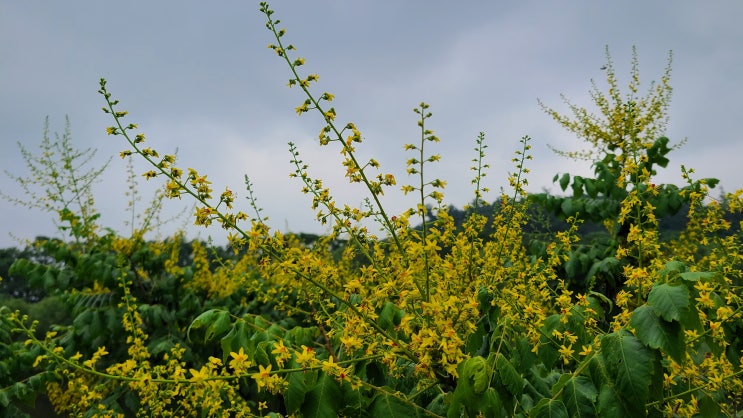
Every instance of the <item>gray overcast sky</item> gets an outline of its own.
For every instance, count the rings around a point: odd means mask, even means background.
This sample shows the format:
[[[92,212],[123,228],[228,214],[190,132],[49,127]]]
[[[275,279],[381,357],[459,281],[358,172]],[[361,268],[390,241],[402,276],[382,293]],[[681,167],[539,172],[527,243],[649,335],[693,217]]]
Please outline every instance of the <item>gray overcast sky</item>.
[[[663,74],[669,50],[673,50],[672,99],[667,135],[675,142],[688,138],[686,147],[672,153],[670,167],[659,175],[659,181],[681,184],[679,164],[696,168],[698,177],[718,177],[727,191],[742,187],[740,163],[743,147],[740,125],[743,91],[743,2],[735,0],[709,2],[632,0],[620,2],[578,1],[357,1],[275,1],[272,7],[288,31],[286,38],[308,62],[303,70],[321,75],[317,90],[335,93],[339,122],[354,121],[366,137],[358,152],[381,161],[383,171],[397,174],[398,185],[406,184],[403,146],[420,136],[412,108],[426,100],[434,114],[428,125],[443,141],[430,149],[444,156],[435,175],[448,181],[446,202],[461,206],[472,199],[470,163],[477,133],[484,130],[488,138],[489,187],[495,191],[505,185],[511,158],[521,136],[532,136],[531,191],[558,190],[550,181],[556,173],[589,174],[590,167],[554,156],[547,146],[579,150],[583,145],[543,113],[536,100],[565,111],[560,93],[579,105],[590,106],[590,81],[602,86],[606,45],[624,86],[634,44],[638,49],[641,79],[647,84]],[[126,165],[117,156],[125,147],[121,137],[106,136],[105,128],[113,123],[100,109],[105,103],[97,92],[100,76],[110,81],[108,87],[147,136],[149,145],[163,153],[178,150],[180,167],[193,167],[210,176],[217,194],[227,185],[244,198],[243,174],[251,176],[258,199],[275,228],[322,233],[297,180],[291,178],[287,141],[297,143],[312,175],[326,179],[339,203],[360,204],[364,191],[345,184],[336,148],[318,148],[315,138],[323,123],[312,113],[298,118],[293,109],[304,100],[298,90],[285,88],[290,72],[266,46],[272,41],[256,2],[229,0],[217,2],[86,1],[1,1],[0,7],[0,167],[17,175],[27,174],[16,141],[34,150],[41,139],[44,117],[50,116],[50,132],[62,132],[68,114],[76,147],[98,149],[98,163],[115,156],[95,192],[103,224],[126,233]],[[50,215],[4,203],[0,201],[0,247],[17,245],[14,239],[55,234]],[[191,236],[222,238],[218,227],[197,231],[188,215],[162,231],[167,234],[186,224]],[[390,191],[385,199],[394,212],[416,203]],[[7,176],[1,176],[0,191],[14,196],[21,192]],[[139,180],[146,199],[162,182]],[[167,203],[167,214],[191,207],[186,200]],[[137,172],[150,169],[138,160]]]

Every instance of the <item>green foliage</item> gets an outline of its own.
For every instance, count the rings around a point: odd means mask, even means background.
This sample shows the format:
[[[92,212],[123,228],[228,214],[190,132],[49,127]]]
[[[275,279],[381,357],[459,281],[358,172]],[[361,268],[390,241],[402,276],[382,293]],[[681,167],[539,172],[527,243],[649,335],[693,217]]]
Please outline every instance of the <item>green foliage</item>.
[[[37,244],[46,240],[45,238],[38,238],[35,242],[23,249],[11,248],[0,249],[0,278],[3,278],[0,282],[0,293],[8,296],[14,298],[22,299],[28,302],[36,302],[43,298],[45,294],[42,290],[33,288],[23,279],[14,275],[10,274],[10,268],[15,261],[22,258],[40,260],[44,255]]]
[[[342,402],[343,398],[340,386],[332,377],[323,374],[305,395],[305,399],[302,405],[301,411],[304,416],[318,418],[328,418],[337,416],[342,406]]]
[[[540,103],[545,111],[561,125],[587,142],[593,148],[582,152],[555,151],[562,156],[592,161],[594,177],[572,176],[568,173],[555,175],[553,181],[558,183],[563,192],[570,190],[568,196],[558,196],[545,193],[529,196],[532,200],[559,218],[604,225],[607,233],[588,245],[578,247],[570,256],[571,260],[565,265],[570,287],[579,292],[596,291],[613,298],[624,284],[623,267],[627,265],[641,265],[644,261],[631,256],[621,261],[614,255],[620,247],[626,246],[632,224],[646,231],[658,230],[658,220],[675,215],[692,202],[692,192],[704,187],[714,187],[719,182],[715,179],[695,180],[682,188],[669,184],[657,185],[651,181],[658,169],[668,167],[668,154],[677,146],[669,146],[669,138],[662,136],[667,120],[665,111],[670,101],[670,62],[659,84],[652,83],[646,97],[636,97],[640,84],[637,56],[635,52],[627,97],[622,97],[607,48],[607,70],[608,95],[594,86],[591,97],[599,112],[598,116],[589,114],[586,110],[566,101],[574,115],[572,119]]]

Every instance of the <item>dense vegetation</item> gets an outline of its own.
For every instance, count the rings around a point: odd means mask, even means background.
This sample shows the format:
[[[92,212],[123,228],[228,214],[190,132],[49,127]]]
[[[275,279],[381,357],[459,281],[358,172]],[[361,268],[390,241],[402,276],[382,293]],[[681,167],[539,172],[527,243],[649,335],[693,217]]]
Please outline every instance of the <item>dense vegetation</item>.
[[[595,114],[569,102],[572,115],[563,115],[543,104],[546,114],[587,143],[585,152],[557,152],[569,158],[587,158],[593,163],[593,176],[555,175],[564,195],[526,194],[531,139],[522,137],[509,180],[511,191],[487,203],[485,135],[476,136],[473,164],[473,201],[462,210],[442,205],[445,181],[430,176],[439,158],[428,104],[415,107],[421,138],[404,146],[410,183],[401,187],[414,201],[409,210],[392,215],[380,203],[380,196],[399,181],[375,160],[361,161],[356,153],[363,136],[353,122],[337,122],[332,93],[316,92],[317,75],[300,73],[306,60],[297,56],[265,2],[260,6],[275,41],[269,46],[289,68],[289,85],[304,95],[296,111],[300,116],[319,115],[319,145],[339,150],[347,180],[369,190],[365,207],[354,207],[337,200],[302,161],[296,145],[290,144],[294,172],[319,220],[331,228],[329,235],[287,234],[269,229],[245,178],[252,215],[233,207],[236,195],[229,188],[215,194],[206,175],[176,166],[176,158],[151,148],[101,79],[100,92],[113,123],[106,131],[127,143],[121,158],[141,158],[152,164],[144,178],[164,182],[163,190],[126,236],[100,225],[90,185],[106,167],[91,168],[93,152],[76,150],[67,131],[54,142],[45,134],[40,155],[21,149],[33,178],[47,186],[35,194],[28,177],[13,177],[29,194],[13,201],[50,212],[66,239],[38,238],[26,248],[0,251],[2,282],[0,333],[0,405],[7,416],[59,414],[65,416],[474,416],[608,416],[739,416],[743,415],[742,227],[743,190],[711,198],[716,179],[695,179],[692,169],[682,167],[683,186],[653,183],[656,169],[667,166],[674,147],[664,135],[670,94],[670,61],[665,73],[641,97],[637,59],[633,63],[628,91],[623,95],[607,52],[606,93],[594,85],[591,95],[599,111]],[[219,248],[176,235],[164,240],[145,239],[159,217],[160,202],[168,197],[196,200],[195,223],[229,230],[229,247]],[[130,173],[131,199],[138,199],[136,175]]]

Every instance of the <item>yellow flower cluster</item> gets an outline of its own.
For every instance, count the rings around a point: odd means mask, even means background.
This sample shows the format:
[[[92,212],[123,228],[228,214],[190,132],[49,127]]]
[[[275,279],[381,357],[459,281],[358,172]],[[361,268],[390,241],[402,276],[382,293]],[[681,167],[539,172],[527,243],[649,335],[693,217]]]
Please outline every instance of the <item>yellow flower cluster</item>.
[[[106,131],[126,138],[131,148],[122,157],[138,154],[154,165],[145,178],[166,177],[165,194],[171,198],[191,195],[198,203],[194,216],[196,225],[208,226],[216,221],[227,230],[237,256],[214,268],[204,246],[194,242],[189,268],[179,266],[179,239],[156,248],[163,256],[164,270],[187,289],[205,294],[211,300],[240,296],[239,313],[220,310],[220,322],[228,322],[222,337],[223,359],[212,356],[187,362],[188,351],[176,343],[158,356],[152,355],[141,308],[132,293],[135,277],[143,287],[151,279],[142,268],[125,269],[123,264],[143,245],[141,234],[129,239],[112,239],[110,246],[121,256],[122,318],[128,357],[101,370],[96,368],[109,352],[102,346],[86,360],[79,354],[66,359],[48,336],[48,350],[36,358],[35,367],[51,360],[63,361],[62,383],[49,383],[50,398],[60,412],[72,414],[97,408],[100,415],[115,414],[100,402],[122,386],[136,393],[144,415],[249,416],[256,407],[261,415],[274,397],[290,397],[290,382],[321,373],[345,390],[387,392],[371,383],[364,369],[371,361],[392,379],[414,378],[419,394],[394,394],[403,405],[428,388],[442,389],[459,378],[464,364],[485,364],[488,353],[504,376],[512,365],[504,356],[516,344],[531,343],[524,355],[549,357],[572,379],[580,375],[594,356],[604,355],[600,340],[611,331],[638,334],[632,319],[660,281],[681,279],[662,276],[664,254],[679,254],[692,271],[714,272],[714,278],[690,278],[689,299],[668,316],[697,315],[698,327],[683,331],[685,351],[675,358],[663,358],[663,381],[666,392],[682,386],[713,392],[741,393],[740,365],[726,352],[731,324],[741,319],[742,302],[739,293],[741,253],[735,241],[715,233],[731,227],[716,204],[700,210],[706,190],[687,189],[692,204],[690,226],[678,240],[661,243],[652,197],[657,196],[645,152],[666,123],[663,115],[670,91],[666,78],[644,99],[635,96],[639,80],[634,62],[629,99],[621,101],[612,67],[608,66],[609,95],[595,94],[596,101],[608,121],[599,121],[578,110],[575,121],[546,109],[561,125],[585,137],[595,150],[611,154],[616,186],[627,192],[619,203],[619,217],[605,222],[619,238],[611,256],[621,263],[622,286],[611,300],[588,287],[577,292],[560,274],[577,242],[578,220],[569,218],[570,230],[556,233],[541,256],[532,255],[525,246],[527,161],[531,159],[529,137],[524,137],[513,161],[516,170],[507,177],[513,195],[503,194],[491,220],[477,212],[486,188],[482,188],[484,147],[480,136],[474,168],[475,200],[467,219],[459,227],[443,205],[445,181],[431,177],[426,170],[441,158],[426,147],[440,141],[428,126],[431,113],[426,102],[416,107],[421,141],[408,145],[407,173],[414,179],[401,190],[417,198],[410,208],[392,217],[379,200],[385,189],[398,183],[393,175],[381,172],[377,159],[359,160],[356,148],[364,137],[354,123],[341,124],[330,93],[313,94],[311,85],[320,79],[316,74],[300,75],[306,59],[290,57],[295,47],[283,44],[284,29],[278,29],[266,4],[267,27],[273,32],[277,42],[268,46],[291,68],[290,87],[300,87],[306,97],[295,110],[300,115],[316,112],[323,126],[318,137],[320,145],[338,145],[347,181],[367,187],[369,198],[363,208],[338,202],[320,179],[312,178],[295,145],[290,144],[294,173],[321,223],[330,223],[331,233],[309,244],[294,236],[270,231],[251,197],[257,217],[250,220],[244,212],[232,212],[236,196],[228,187],[217,198],[206,175],[175,167],[175,158],[144,146],[144,134],[129,137],[136,124],[122,125],[126,112],[117,110],[103,79],[100,88],[117,123]],[[699,403],[693,396],[670,396],[656,407],[681,415],[698,413]],[[276,322],[246,311],[251,302],[262,303]],[[468,370],[481,394],[492,381]],[[287,331],[281,318],[301,318],[302,325]],[[367,221],[377,222],[385,237],[381,240],[371,233]],[[741,194],[729,196],[731,210],[742,209]],[[503,385],[517,387],[522,375],[514,372]],[[218,333],[216,324],[207,324],[207,340]],[[250,329],[237,340],[238,323]],[[711,348],[706,356],[697,355],[703,344]],[[239,392],[253,390],[250,402]],[[486,240],[481,231],[492,230]]]

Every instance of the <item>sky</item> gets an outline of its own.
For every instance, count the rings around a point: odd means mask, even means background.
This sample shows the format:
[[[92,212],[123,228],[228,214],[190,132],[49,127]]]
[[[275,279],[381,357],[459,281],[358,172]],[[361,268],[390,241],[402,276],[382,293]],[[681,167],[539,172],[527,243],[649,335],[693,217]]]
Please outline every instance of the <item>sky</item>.
[[[578,105],[591,109],[591,81],[603,89],[607,46],[622,86],[627,84],[633,45],[637,50],[643,87],[662,75],[672,50],[672,97],[666,134],[674,144],[686,139],[686,145],[670,154],[671,164],[659,173],[656,182],[681,184],[680,164],[695,169],[698,177],[718,177],[725,192],[743,187],[739,160],[743,150],[739,121],[743,113],[743,24],[743,1],[727,0],[713,2],[641,0],[619,2],[471,1],[318,0],[314,1],[275,1],[271,6],[299,56],[307,59],[303,71],[321,75],[315,91],[333,93],[340,126],[352,120],[363,133],[358,156],[379,160],[383,172],[395,174],[399,186],[386,192],[383,203],[392,214],[417,204],[414,197],[400,194],[398,187],[415,181],[405,175],[406,145],[421,138],[414,107],[425,100],[434,116],[426,124],[442,141],[426,148],[443,159],[427,168],[429,174],[447,181],[444,202],[460,207],[473,199],[471,162],[478,132],[486,134],[486,162],[491,167],[485,180],[493,198],[505,186],[521,137],[531,137],[530,192],[560,191],[551,180],[556,173],[591,174],[590,164],[560,158],[549,149],[584,149],[582,141],[556,124],[539,106],[538,101],[567,114],[561,95]],[[316,137],[324,122],[313,112],[298,117],[294,110],[305,99],[299,90],[286,88],[290,70],[267,46],[273,40],[257,2],[231,0],[163,2],[136,0],[115,3],[92,0],[67,1],[0,1],[0,168],[0,193],[22,199],[26,198],[12,177],[30,175],[17,143],[37,153],[47,116],[51,138],[64,131],[67,116],[75,148],[97,150],[92,165],[110,164],[93,188],[101,224],[127,235],[132,214],[128,207],[127,164],[117,156],[126,146],[122,137],[105,135],[113,120],[99,109],[106,103],[97,92],[101,76],[107,79],[109,90],[147,138],[147,144],[161,153],[178,153],[178,166],[195,168],[211,180],[216,195],[227,187],[236,192],[238,208],[249,210],[243,178],[248,174],[257,200],[272,227],[285,231],[323,233],[327,229],[316,221],[299,180],[288,177],[292,170],[287,142],[295,142],[313,177],[324,179],[339,204],[361,205],[367,194],[357,185],[347,185],[337,148],[319,146]],[[59,236],[50,213],[1,201],[0,248],[15,246],[38,235]],[[162,218],[176,218],[152,233],[155,239],[185,228],[189,237],[225,242],[218,225],[207,229],[192,226],[193,201],[166,201]],[[163,181],[137,179],[141,199],[134,208],[140,213]],[[151,169],[142,161],[134,160],[134,170],[139,174]]]

